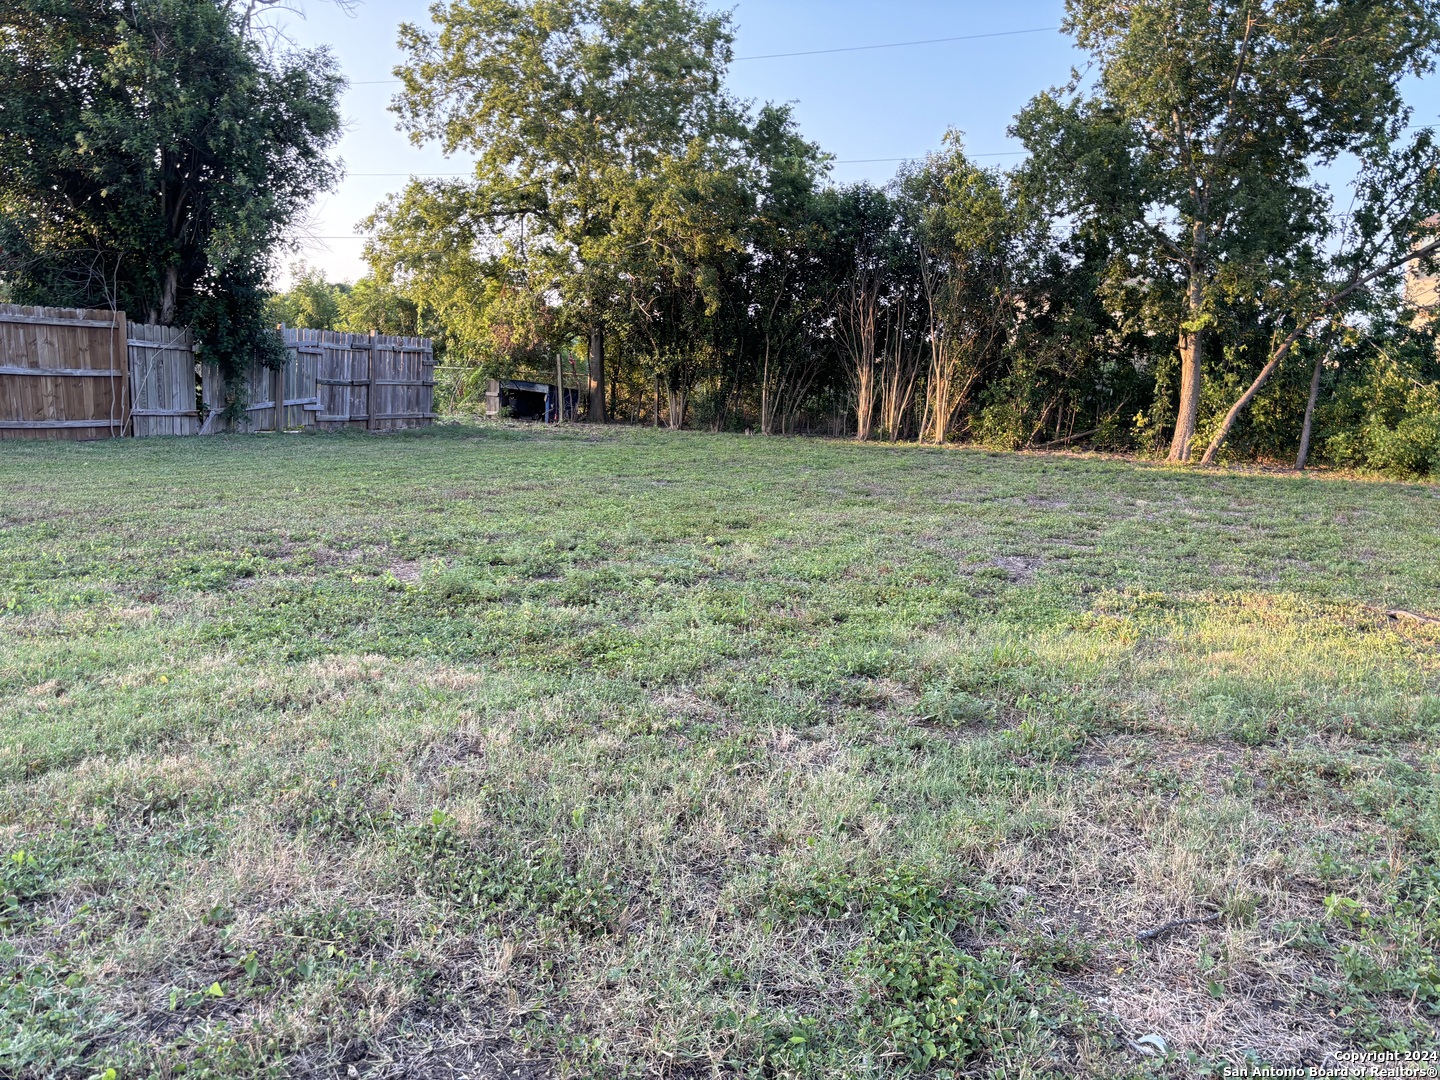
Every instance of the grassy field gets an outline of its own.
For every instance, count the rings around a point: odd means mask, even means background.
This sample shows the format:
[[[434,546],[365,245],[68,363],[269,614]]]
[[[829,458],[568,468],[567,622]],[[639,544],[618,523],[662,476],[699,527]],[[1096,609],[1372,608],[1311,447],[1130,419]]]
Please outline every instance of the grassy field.
[[[1217,1075],[1226,1062],[1333,1063],[1337,1051],[1440,1048],[1440,627],[1385,614],[1440,609],[1440,487],[1198,472],[1116,460],[619,430],[452,426],[390,438],[273,436],[0,447],[0,1075],[24,1077],[768,1077]]]

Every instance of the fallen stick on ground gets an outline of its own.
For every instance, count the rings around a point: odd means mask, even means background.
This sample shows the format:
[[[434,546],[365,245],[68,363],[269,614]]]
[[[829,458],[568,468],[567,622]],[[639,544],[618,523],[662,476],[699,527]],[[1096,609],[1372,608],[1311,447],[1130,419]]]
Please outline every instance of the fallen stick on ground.
[[[1440,625],[1440,618],[1408,611],[1403,609],[1391,609],[1386,611],[1386,615],[1390,618],[1398,620],[1407,620],[1419,622],[1425,624]]]
[[[1090,436],[1097,434],[1101,429],[1097,428],[1033,446],[1028,449],[1041,450],[1082,440]]]
[[[1221,913],[1217,912],[1208,915],[1174,920],[1156,928],[1136,934],[1136,941],[1146,941],[1155,940],[1164,935],[1182,927],[1213,922],[1221,918]]]

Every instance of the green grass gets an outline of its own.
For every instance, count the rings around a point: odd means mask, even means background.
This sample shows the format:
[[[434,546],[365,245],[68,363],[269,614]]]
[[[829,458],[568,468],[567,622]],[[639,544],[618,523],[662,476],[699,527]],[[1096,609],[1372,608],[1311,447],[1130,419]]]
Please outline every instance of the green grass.
[[[0,477],[0,1076],[572,1076],[1217,1075],[1225,1063],[1320,1064],[1340,1051],[1439,1048],[1440,629],[1385,614],[1440,608],[1440,488],[1344,480],[1180,471],[1130,461],[669,433],[458,426],[384,438],[278,436],[3,446]],[[1143,943],[1135,935],[1174,920],[1205,918]]]

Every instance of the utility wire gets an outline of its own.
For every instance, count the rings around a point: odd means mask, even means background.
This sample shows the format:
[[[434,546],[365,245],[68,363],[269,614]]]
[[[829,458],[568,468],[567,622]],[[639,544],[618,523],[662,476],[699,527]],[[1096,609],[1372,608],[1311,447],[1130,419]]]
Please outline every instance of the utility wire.
[[[1015,36],[1058,31],[1060,26],[994,32],[879,44],[797,51],[734,57],[734,62],[739,62],[880,50]],[[399,79],[354,81],[349,85],[354,86],[396,84],[404,81]]]

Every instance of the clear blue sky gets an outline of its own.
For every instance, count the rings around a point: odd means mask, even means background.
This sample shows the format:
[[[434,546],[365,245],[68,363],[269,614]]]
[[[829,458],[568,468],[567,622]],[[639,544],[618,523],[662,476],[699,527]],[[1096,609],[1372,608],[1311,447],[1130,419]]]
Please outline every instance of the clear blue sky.
[[[738,33],[729,86],[742,98],[794,103],[803,134],[840,160],[832,174],[837,181],[888,181],[900,159],[917,158],[938,147],[951,126],[965,132],[968,151],[998,165],[1018,160],[1006,130],[1014,114],[1037,92],[1066,81],[1072,67],[1086,61],[1057,30],[1017,34],[1008,32],[1057,27],[1063,18],[1063,0],[741,0],[733,7]],[[396,128],[387,106],[397,89],[391,71],[404,58],[396,46],[396,29],[403,20],[428,24],[428,0],[362,0],[349,15],[324,0],[306,0],[304,19],[287,18],[289,34],[299,45],[329,44],[352,82],[343,104],[348,129],[339,150],[349,173],[337,191],[317,198],[311,218],[297,233],[308,237],[299,256],[334,280],[353,280],[365,272],[356,226],[386,194],[400,190],[410,174],[466,173],[466,159],[446,159],[435,147],[415,148]],[[1440,112],[1440,77],[1408,88],[1418,124],[1434,123]],[[982,34],[1007,36],[820,55],[743,59],[748,57]]]
[[[803,134],[840,159],[832,175],[839,181],[870,179],[880,184],[892,177],[898,161],[857,161],[919,157],[938,147],[947,127],[960,127],[972,152],[997,154],[1014,148],[1005,133],[1012,116],[1035,92],[1067,80],[1071,64],[1083,61],[1057,31],[858,52],[736,61],[730,72],[731,90],[746,99],[794,102]],[[349,17],[329,4],[308,0],[304,20],[288,18],[289,35],[300,45],[329,44],[353,84],[343,103],[348,130],[339,150],[349,174],[336,192],[318,197],[303,234],[318,238],[306,244],[302,257],[334,280],[352,280],[364,273],[360,240],[344,239],[387,193],[400,190],[409,174],[466,172],[466,160],[447,159],[434,148],[415,148],[397,131],[387,106],[396,91],[390,71],[403,58],[394,41],[401,21],[429,23],[426,0],[364,0]],[[1062,20],[1063,0],[774,0],[743,0],[735,6],[738,57],[1054,27]],[[1012,155],[984,159],[997,164],[1016,160]]]

